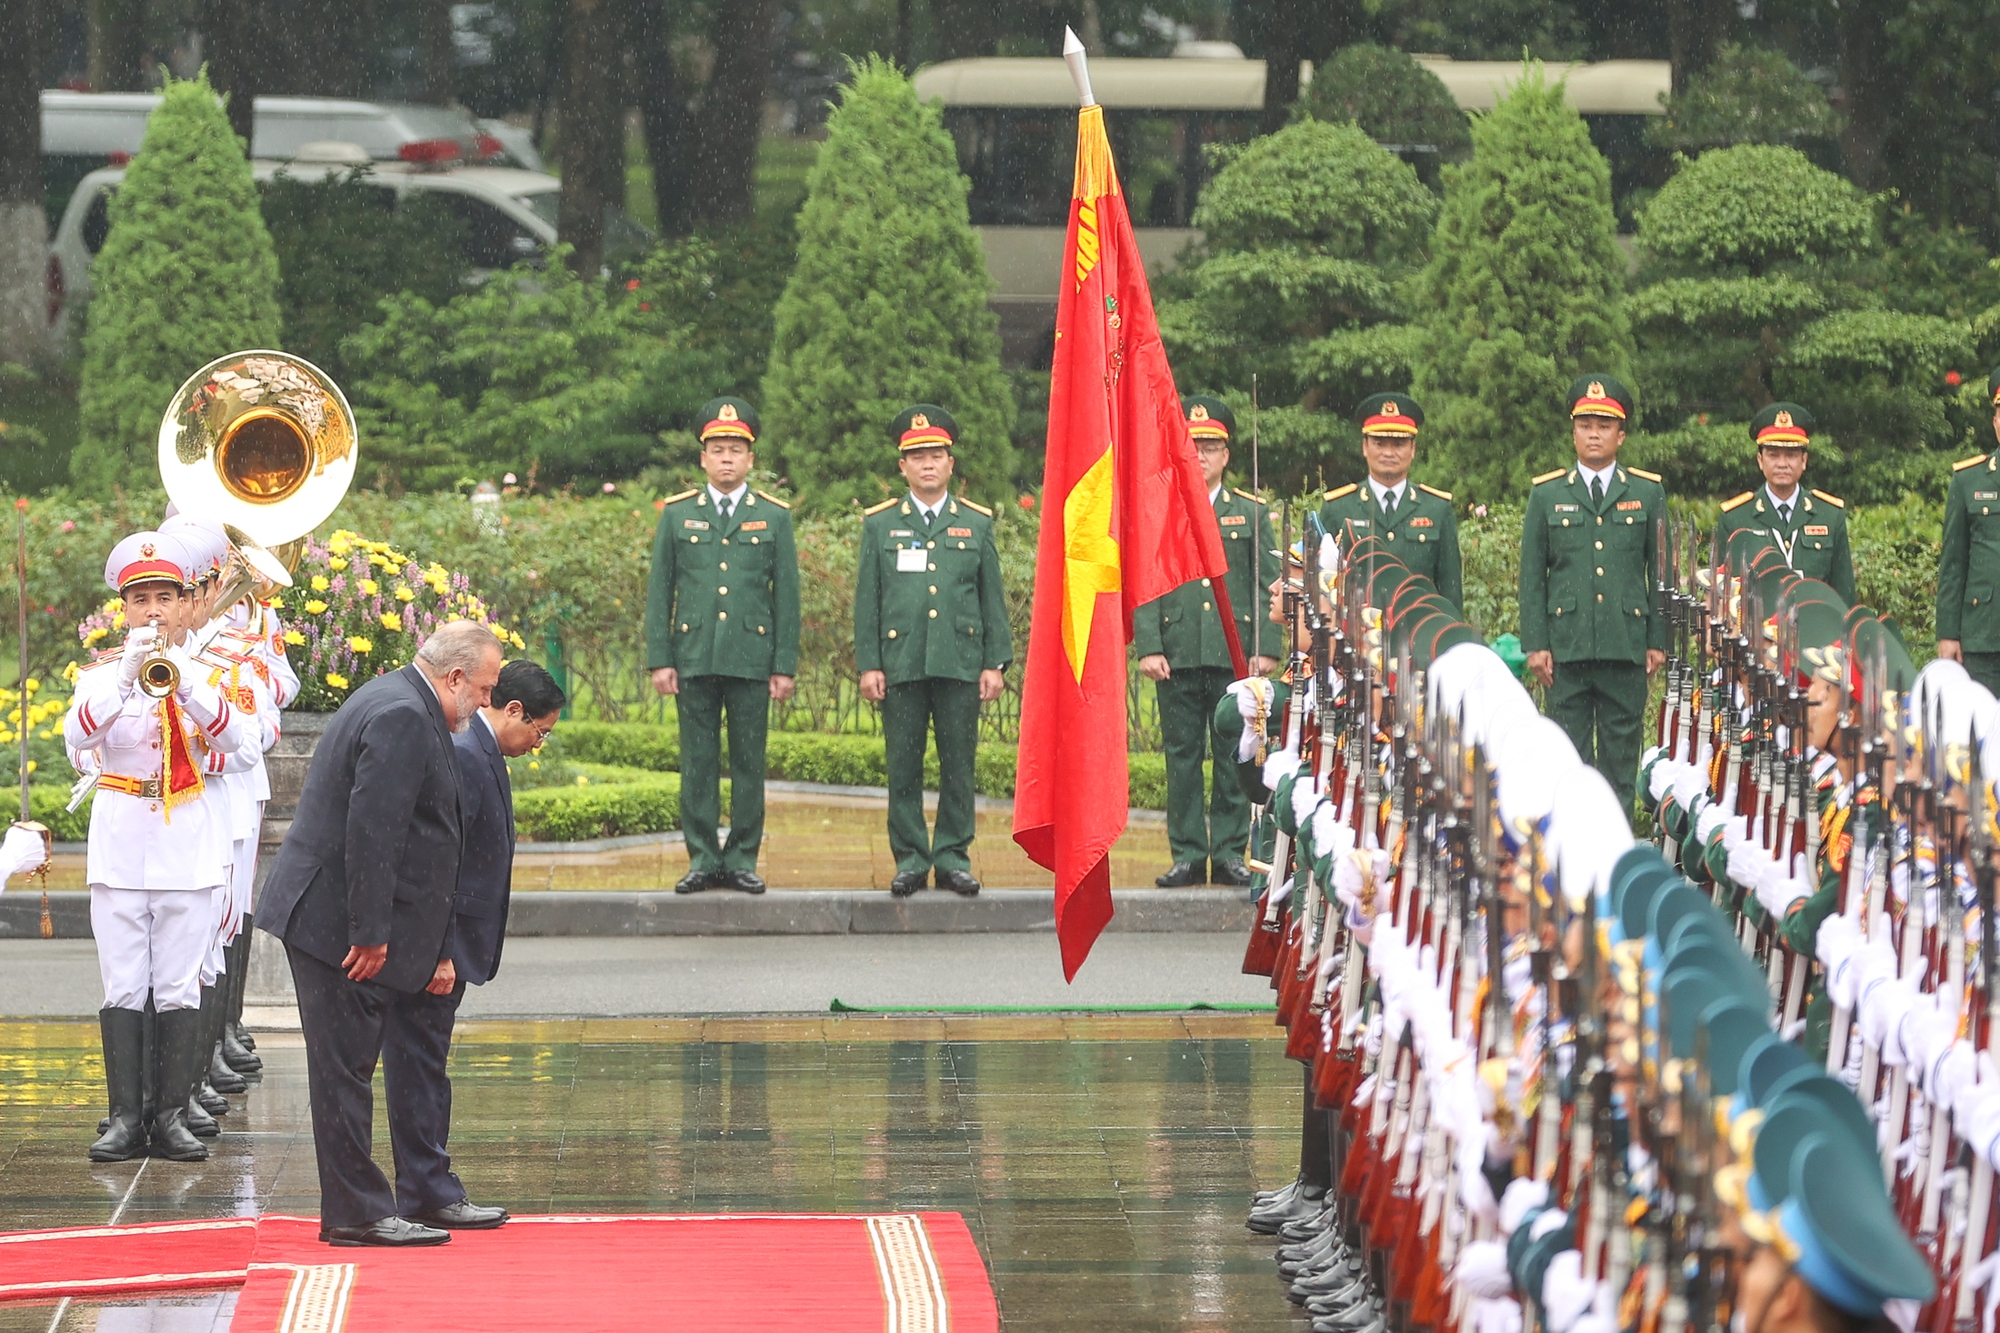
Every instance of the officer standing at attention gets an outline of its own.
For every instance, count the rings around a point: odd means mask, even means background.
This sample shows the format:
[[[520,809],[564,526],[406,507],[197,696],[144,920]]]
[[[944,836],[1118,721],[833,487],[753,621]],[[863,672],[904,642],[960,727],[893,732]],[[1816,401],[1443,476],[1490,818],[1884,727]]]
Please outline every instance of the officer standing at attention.
[[[2000,695],[2000,453],[1985,453],[1958,461],[1955,466],[1946,504],[1938,578],[1936,618],[1939,657],[1960,661],[1975,681]],[[1989,375],[1987,390],[1994,411],[1993,426],[2000,437],[2000,367]]]
[[[1455,605],[1462,604],[1462,565],[1451,493],[1408,481],[1425,413],[1408,394],[1384,393],[1363,400],[1355,415],[1362,432],[1362,452],[1369,476],[1365,486],[1355,482],[1326,492],[1320,513],[1323,531],[1337,536],[1348,529],[1357,538],[1376,534],[1392,544],[1394,553],[1411,572],[1429,577],[1440,594]]]
[[[888,835],[897,866],[890,891],[901,898],[924,888],[934,868],[938,885],[968,897],[980,891],[967,853],[975,832],[974,762],[980,704],[998,699],[1011,658],[1011,638],[990,509],[949,493],[957,426],[950,414],[934,404],[916,404],[899,415],[889,428],[910,493],[865,511],[854,615],[859,689],[865,699],[882,704],[888,785]],[[923,806],[923,764],[928,733],[934,730],[939,760],[939,797],[934,834],[926,828]]]
[[[1725,546],[1733,532],[1747,527],[1768,532],[1789,566],[1800,575],[1829,584],[1849,606],[1855,602],[1854,576],[1843,501],[1825,491],[1805,491],[1801,486],[1814,421],[1810,412],[1798,404],[1780,401],[1767,407],[1752,420],[1750,430],[1766,485],[1723,502],[1718,523],[1718,537]]]
[[[1569,736],[1579,755],[1603,774],[1628,810],[1633,799],[1648,678],[1665,660],[1666,626],[1654,600],[1655,524],[1666,516],[1666,496],[1658,475],[1616,463],[1633,401],[1624,385],[1608,374],[1579,377],[1569,391],[1576,463],[1535,477],[1525,516],[1519,586],[1520,632],[1530,671],[1547,689],[1546,711]]]
[[[768,705],[793,695],[800,631],[800,606],[796,551],[789,505],[748,488],[758,424],[757,412],[741,399],[721,396],[702,408],[700,461],[708,483],[665,500],[653,548],[646,621],[648,661],[655,690],[676,697],[682,760],[681,811],[691,869],[674,890],[684,895],[719,886],[757,895],[767,886],[754,871],[763,830]],[[719,845],[721,730],[726,713],[730,738],[731,812],[728,845]]]
[[[1244,857],[1249,835],[1249,810],[1241,782],[1234,777],[1235,745],[1213,735],[1216,706],[1236,676],[1208,577],[1191,581],[1134,611],[1133,647],[1141,673],[1154,681],[1167,771],[1167,823],[1173,865],[1155,880],[1160,887],[1183,887],[1207,882],[1242,887],[1252,882]],[[1261,586],[1279,572],[1276,551],[1271,549],[1268,510],[1252,495],[1223,486],[1236,419],[1225,403],[1211,396],[1190,396],[1181,401],[1228,557],[1226,590],[1252,676],[1264,676],[1276,667],[1277,632],[1266,627],[1259,649],[1256,618]],[[1203,761],[1213,754],[1213,785],[1204,809]]]

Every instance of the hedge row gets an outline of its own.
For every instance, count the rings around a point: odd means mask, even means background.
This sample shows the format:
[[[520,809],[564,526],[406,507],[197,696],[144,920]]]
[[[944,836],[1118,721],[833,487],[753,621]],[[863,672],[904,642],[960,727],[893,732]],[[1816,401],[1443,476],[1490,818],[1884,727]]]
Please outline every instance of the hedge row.
[[[767,741],[767,775],[773,779],[841,786],[885,787],[887,780],[884,742],[877,736],[774,731]],[[663,773],[679,771],[679,736],[671,729],[631,723],[564,722],[554,734],[554,747],[562,759],[581,763],[620,765]],[[1017,761],[1017,747],[988,742],[979,746],[975,762],[975,787],[979,795],[999,799],[1013,799]],[[1133,753],[1128,756],[1131,807],[1146,809],[1165,808],[1165,760],[1159,753]],[[926,753],[925,782],[934,791],[939,777],[935,750]]]
[[[568,842],[674,830],[680,826],[680,783],[678,773],[649,773],[639,780],[525,790],[515,794],[517,836],[523,841]]]

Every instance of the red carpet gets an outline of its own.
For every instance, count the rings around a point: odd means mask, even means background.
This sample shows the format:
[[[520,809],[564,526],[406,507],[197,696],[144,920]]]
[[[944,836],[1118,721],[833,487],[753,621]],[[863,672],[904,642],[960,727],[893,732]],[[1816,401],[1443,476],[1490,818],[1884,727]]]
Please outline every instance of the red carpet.
[[[232,1328],[257,1333],[400,1333],[407,1329],[477,1327],[485,1333],[552,1329],[620,1331],[639,1327],[784,1333],[997,1333],[999,1317],[983,1262],[962,1219],[954,1213],[869,1215],[521,1216],[495,1232],[458,1232],[447,1246],[417,1250],[330,1247],[317,1242],[318,1220],[279,1216],[242,1220],[0,1235],[0,1300],[243,1285]]]
[[[228,1219],[0,1233],[0,1301],[47,1300],[66,1296],[86,1298],[184,1288],[224,1287],[243,1283],[258,1235],[257,1218]]]

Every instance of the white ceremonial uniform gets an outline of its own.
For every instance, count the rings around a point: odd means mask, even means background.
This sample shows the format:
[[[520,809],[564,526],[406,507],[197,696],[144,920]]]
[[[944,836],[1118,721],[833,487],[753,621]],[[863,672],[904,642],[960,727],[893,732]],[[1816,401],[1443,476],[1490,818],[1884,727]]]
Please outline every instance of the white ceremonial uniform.
[[[243,743],[222,762],[217,785],[227,794],[231,841],[231,875],[216,955],[237,936],[244,913],[249,911],[262,808],[270,793],[264,755],[279,737],[279,715],[263,673],[267,669],[253,639],[247,644],[227,630],[209,645],[201,660],[208,669],[207,682],[234,704],[244,735]]]
[[[87,851],[87,879],[92,893],[92,918],[108,1008],[143,1009],[149,990],[159,1010],[199,1008],[203,970],[218,920],[215,895],[226,886],[233,853],[227,794],[209,791],[209,766],[218,772],[246,737],[235,708],[208,684],[191,659],[182,658],[182,708],[190,752],[204,771],[203,795],[170,809],[162,795],[164,704],[122,680],[119,654],[111,654],[81,671],[64,727],[66,744],[101,775],[94,798]]]

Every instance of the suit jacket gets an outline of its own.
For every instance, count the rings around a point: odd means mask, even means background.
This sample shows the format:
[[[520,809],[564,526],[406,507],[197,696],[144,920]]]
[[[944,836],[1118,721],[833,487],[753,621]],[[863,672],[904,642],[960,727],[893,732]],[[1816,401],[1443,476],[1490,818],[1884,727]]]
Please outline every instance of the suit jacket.
[[[1666,649],[1666,624],[1655,599],[1656,525],[1666,514],[1666,495],[1657,475],[1619,464],[1600,504],[1592,500],[1587,480],[1575,464],[1535,478],[1525,516],[1519,586],[1520,639],[1525,652],[1551,650],[1557,662],[1597,660],[1643,663],[1648,648]]]
[[[1214,604],[1210,578],[1193,580],[1134,611],[1132,644],[1134,656],[1165,655],[1171,668],[1232,668],[1219,611]],[[1265,609],[1264,586],[1277,576],[1280,568],[1267,511],[1252,495],[1224,488],[1214,505],[1228,563],[1226,586],[1244,654],[1251,656],[1258,646],[1258,621]],[[1277,645],[1280,630],[1265,623],[1261,640],[1262,654],[1276,659],[1286,655]]]
[[[1843,501],[1823,491],[1800,490],[1794,497],[1789,524],[1781,522],[1767,487],[1762,486],[1723,502],[1717,522],[1718,538],[1725,547],[1734,532],[1747,528],[1768,532],[1789,566],[1802,576],[1828,583],[1850,606],[1856,601],[1855,580]]]
[[[502,951],[510,898],[515,829],[510,777],[493,732],[483,719],[476,719],[465,730],[452,736],[459,769],[462,804],[463,845],[453,906],[453,920],[446,947],[460,979],[470,984],[483,984],[496,975]]]
[[[1393,544],[1394,553],[1411,572],[1429,576],[1441,595],[1458,607],[1463,607],[1462,560],[1457,538],[1455,510],[1451,493],[1420,484],[1407,486],[1393,518],[1385,523],[1371,485],[1354,482],[1326,492],[1319,513],[1322,531],[1340,537],[1350,527],[1356,539],[1374,534]]]
[[[316,747],[291,828],[259,897],[256,925],[313,957],[337,968],[350,946],[389,945],[386,965],[373,981],[391,989],[415,993],[428,984],[441,957],[459,871],[461,832],[459,781],[451,734],[438,695],[413,665],[364,683],[339,709]]]
[[[717,675],[749,679],[796,675],[801,626],[799,579],[794,531],[786,503],[748,489],[727,521],[720,517],[705,486],[666,499],[654,540],[645,623],[648,669],[672,667],[685,676]]]
[[[932,677],[976,683],[983,669],[1004,670],[1011,664],[1011,633],[990,509],[961,497],[948,497],[929,523],[908,495],[865,510],[857,575],[854,616],[856,665],[860,672],[883,670],[890,686]]]

